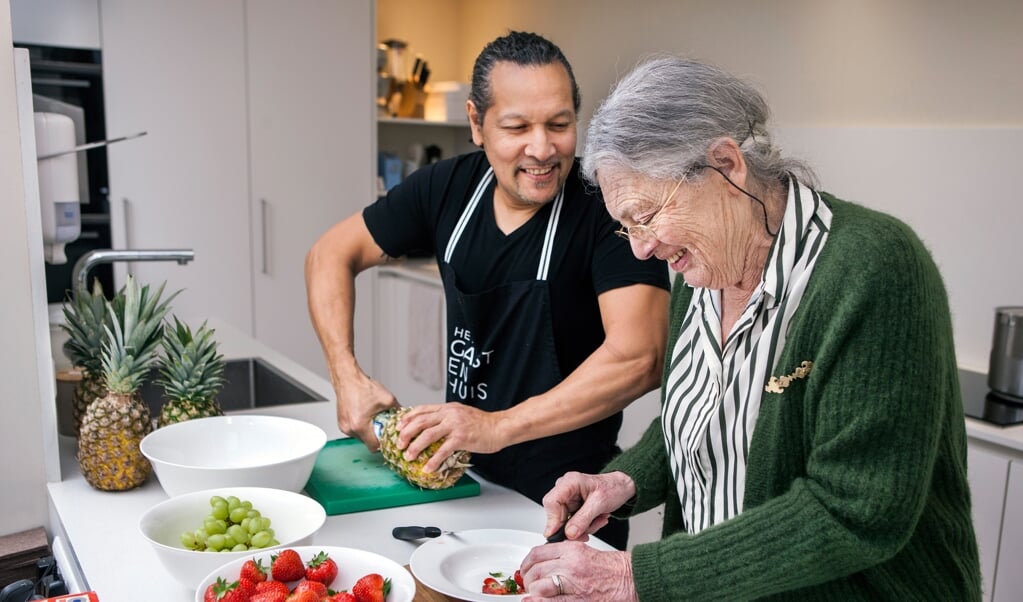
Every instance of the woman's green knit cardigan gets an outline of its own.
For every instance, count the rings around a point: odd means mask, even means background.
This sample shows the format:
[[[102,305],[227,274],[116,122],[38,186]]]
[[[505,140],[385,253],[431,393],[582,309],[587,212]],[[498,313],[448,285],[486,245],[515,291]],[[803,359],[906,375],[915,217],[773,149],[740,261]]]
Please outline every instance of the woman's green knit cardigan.
[[[921,241],[906,225],[886,215],[824,195],[833,213],[832,229],[790,328],[773,377],[792,375],[804,360],[813,362],[809,376],[789,380],[781,393],[765,393],[749,450],[743,511],[740,515],[693,535],[686,534],[658,417],[640,441],[604,469],[630,474],[638,491],[631,513],[640,513],[665,502],[662,540],[634,547],[631,562],[640,600],[883,600],[960,601],[981,599],[981,580],[966,472],[966,434],[947,297],[939,272]],[[693,290],[679,281],[674,285],[666,368]]]

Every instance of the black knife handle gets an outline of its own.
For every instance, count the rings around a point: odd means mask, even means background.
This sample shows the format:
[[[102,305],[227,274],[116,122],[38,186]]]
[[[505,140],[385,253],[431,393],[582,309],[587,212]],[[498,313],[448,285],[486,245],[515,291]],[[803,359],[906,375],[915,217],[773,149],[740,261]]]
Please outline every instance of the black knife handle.
[[[418,526],[401,526],[392,529],[392,536],[397,539],[409,541],[412,541],[424,538],[432,538],[439,537],[443,532],[437,527],[430,526],[426,527]]]
[[[565,529],[568,521],[566,520],[559,528],[556,532],[546,539],[546,543],[555,543],[564,541],[568,538],[565,533]]]

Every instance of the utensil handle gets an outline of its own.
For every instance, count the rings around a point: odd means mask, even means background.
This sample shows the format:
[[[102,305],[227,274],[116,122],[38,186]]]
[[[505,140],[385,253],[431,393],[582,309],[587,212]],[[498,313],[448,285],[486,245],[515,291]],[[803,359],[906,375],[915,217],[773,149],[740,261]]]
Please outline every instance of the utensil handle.
[[[439,537],[442,533],[441,529],[431,526],[426,527],[418,526],[400,526],[392,529],[392,536],[397,539],[409,541],[412,541],[424,538],[432,538]]]
[[[565,529],[568,521],[566,520],[559,528],[556,532],[546,539],[546,543],[555,543],[565,541],[567,537],[565,533]]]

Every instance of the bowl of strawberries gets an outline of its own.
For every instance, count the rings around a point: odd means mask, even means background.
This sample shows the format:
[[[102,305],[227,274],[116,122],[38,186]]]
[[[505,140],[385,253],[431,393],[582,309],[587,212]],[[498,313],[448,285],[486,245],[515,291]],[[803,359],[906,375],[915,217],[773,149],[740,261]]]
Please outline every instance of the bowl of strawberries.
[[[195,602],[274,602],[284,600],[291,602],[411,602],[416,594],[415,582],[411,574],[399,564],[381,555],[353,548],[326,546],[294,546],[280,549],[254,553],[226,563],[206,576],[196,588]]]

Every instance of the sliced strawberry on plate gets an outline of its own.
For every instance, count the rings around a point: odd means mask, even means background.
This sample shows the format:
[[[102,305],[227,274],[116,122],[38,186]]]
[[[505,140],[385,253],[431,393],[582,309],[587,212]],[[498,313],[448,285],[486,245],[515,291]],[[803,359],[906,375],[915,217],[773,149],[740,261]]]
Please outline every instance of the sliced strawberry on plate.
[[[338,568],[336,562],[332,559],[325,552],[321,551],[312,558],[306,565],[305,578],[312,581],[316,581],[326,585],[330,585],[338,575]]]
[[[342,591],[334,594],[325,598],[325,602],[358,602],[355,596],[351,593],[346,591]]]
[[[481,593],[495,595],[503,595],[508,593],[507,589],[504,584],[493,577],[488,577],[484,579]]]

